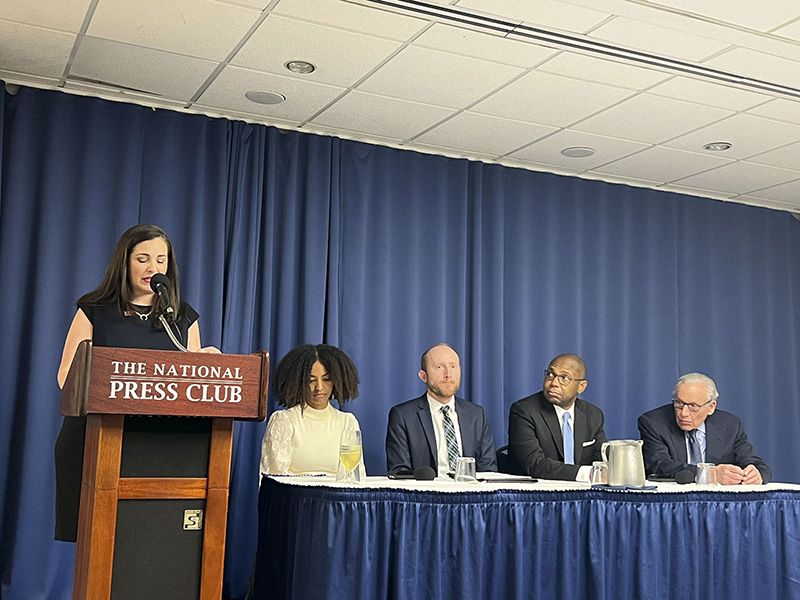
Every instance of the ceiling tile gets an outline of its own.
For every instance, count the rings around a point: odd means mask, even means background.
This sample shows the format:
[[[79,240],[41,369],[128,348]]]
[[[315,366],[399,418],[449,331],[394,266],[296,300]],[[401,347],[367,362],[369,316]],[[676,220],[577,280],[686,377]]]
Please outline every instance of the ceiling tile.
[[[789,38],[796,41],[800,41],[800,19],[785,26],[779,28],[772,33],[784,37]]]
[[[781,98],[776,98],[765,104],[750,109],[747,113],[774,119],[800,124],[800,102]]]
[[[701,152],[704,144],[722,141],[732,143],[731,149],[716,154],[729,158],[742,159],[780,147],[800,139],[800,125],[793,125],[746,114],[738,114],[664,143],[665,146],[692,151]]]
[[[491,15],[496,15],[515,21],[523,21],[531,25],[541,27],[559,29],[566,31],[581,33],[588,31],[610,16],[608,12],[594,10],[555,0],[460,0],[457,7],[475,10]]]
[[[410,46],[405,48],[378,71],[360,85],[359,90],[403,99],[456,108],[463,108],[524,71],[518,68],[437,51]]]
[[[559,51],[530,43],[437,23],[413,41],[413,45],[504,64],[526,68],[533,67]]]
[[[563,130],[536,142],[514,153],[509,156],[522,160],[560,166],[578,172],[591,169],[648,147],[647,144],[622,140],[570,130]],[[561,154],[562,149],[572,147],[589,147],[595,149],[595,154],[589,157],[577,158],[571,158]]]
[[[732,111],[656,96],[645,93],[634,97],[578,124],[573,128],[581,131],[647,143],[657,144],[730,115]]]
[[[562,52],[538,67],[537,70],[578,79],[606,84],[634,90],[643,90],[672,76],[666,72],[599,58],[573,52]]]
[[[345,30],[363,33],[377,37],[384,37],[397,40],[406,40],[428,25],[428,21],[374,8],[341,1],[321,0],[280,0],[271,13],[292,17]],[[266,4],[268,0],[263,0],[261,4]]]
[[[723,70],[755,79],[797,88],[800,88],[800,62],[779,57],[743,48],[735,48],[705,62],[708,65]]]
[[[5,21],[0,21],[0,66],[5,70],[45,77],[60,78],[65,70],[67,63],[77,36],[70,33],[60,32],[33,26]]]
[[[800,210],[800,179],[794,181],[765,189],[747,195],[749,200],[762,199],[779,202],[787,208],[794,210]]]
[[[6,0],[0,4],[0,19],[42,27],[64,32],[78,33],[91,3],[91,0],[38,0],[34,1]]]
[[[663,182],[669,182],[716,167],[720,166],[731,161],[724,158],[676,150],[657,146],[594,169],[594,171],[628,177],[638,177],[649,180]]]
[[[766,2],[731,2],[731,0],[704,0],[700,3],[696,0],[652,0],[654,4],[666,6],[684,11],[688,13],[706,16],[723,22],[760,31],[767,31],[789,20],[800,16],[800,7],[794,2],[776,1]]]
[[[403,141],[410,138],[452,114],[452,110],[440,107],[354,91],[349,93],[314,119],[312,123],[354,131],[358,131]]]
[[[556,128],[467,112],[463,112],[430,130],[413,141],[438,146],[472,151],[495,156],[504,155],[549,133],[556,132]]]
[[[222,62],[259,17],[259,11],[247,8],[218,3],[211,0],[135,0],[102,0],[98,4],[87,31],[87,35]]]
[[[399,42],[364,35],[278,16],[270,15],[233,58],[231,64],[271,73],[284,75],[314,82],[349,87],[401,46]],[[311,62],[318,68],[310,75],[294,75],[283,66],[290,60],[302,60]]]
[[[297,123],[307,120],[345,91],[346,89],[290,77],[275,75],[227,65],[198,100],[198,104],[216,107],[220,109],[231,109],[252,114],[264,115]],[[253,103],[244,96],[250,90],[279,92],[286,97],[286,101],[275,105],[265,105]]]
[[[585,82],[536,71],[525,75],[470,109],[474,112],[564,128],[621,100],[632,94],[629,90]]]
[[[70,75],[96,80],[164,96],[173,99],[189,100],[193,94],[211,74],[217,64],[197,58],[189,57],[87,36],[82,39],[70,70]]]
[[[800,170],[800,141],[796,143],[773,150],[748,158],[748,162],[773,166],[783,168]],[[800,197],[797,198],[800,202]]]
[[[728,43],[698,36],[644,22],[621,17],[617,17],[589,33],[589,37],[600,39],[629,48],[660,55],[695,61],[699,61],[728,47]]]
[[[648,93],[723,108],[741,111],[770,100],[772,96],[709,81],[680,76],[675,77],[648,90]]]
[[[800,178],[800,171],[794,171],[740,161],[680,180],[677,184],[724,192],[739,194],[747,194],[760,189],[780,184]]]

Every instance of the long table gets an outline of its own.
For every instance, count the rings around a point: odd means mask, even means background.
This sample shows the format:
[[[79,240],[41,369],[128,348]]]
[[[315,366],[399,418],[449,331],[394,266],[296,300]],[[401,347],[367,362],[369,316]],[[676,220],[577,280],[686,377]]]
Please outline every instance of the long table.
[[[390,482],[385,478],[367,478],[361,486],[346,487],[320,478],[262,478],[259,501],[259,535],[253,597],[257,599],[490,599],[494,598],[647,599],[707,598],[734,599],[800,599],[800,486],[777,485],[706,489],[693,485],[660,484],[656,492],[614,491],[565,482],[514,484],[490,483],[468,486],[444,482]]]

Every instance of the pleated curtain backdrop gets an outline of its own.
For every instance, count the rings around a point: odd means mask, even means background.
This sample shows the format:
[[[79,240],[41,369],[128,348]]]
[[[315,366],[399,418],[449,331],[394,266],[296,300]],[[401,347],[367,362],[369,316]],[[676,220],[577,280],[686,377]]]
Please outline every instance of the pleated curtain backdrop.
[[[505,444],[509,404],[541,389],[543,369],[555,354],[574,351],[586,359],[589,385],[583,397],[604,409],[608,438],[637,438],[636,417],[668,401],[678,375],[701,370],[717,380],[721,407],[743,418],[750,438],[779,481],[800,482],[800,327],[800,222],[785,212],[417,153],[254,125],[26,88],[0,95],[0,300],[5,316],[0,373],[0,594],[4,600],[70,597],[74,547],[52,540],[54,500],[53,447],[60,424],[56,371],[77,298],[98,285],[119,234],[138,221],[160,224],[172,237],[179,266],[183,297],[198,310],[203,341],[235,354],[268,349],[275,363],[296,344],[325,342],[341,346],[360,367],[361,396],[344,408],[355,413],[363,429],[367,473],[385,474],[384,437],[389,407],[425,391],[417,376],[421,351],[438,342],[449,342],[462,356],[462,395],[484,406],[498,447]],[[258,460],[265,423],[236,425],[224,596],[243,597],[256,544]]]

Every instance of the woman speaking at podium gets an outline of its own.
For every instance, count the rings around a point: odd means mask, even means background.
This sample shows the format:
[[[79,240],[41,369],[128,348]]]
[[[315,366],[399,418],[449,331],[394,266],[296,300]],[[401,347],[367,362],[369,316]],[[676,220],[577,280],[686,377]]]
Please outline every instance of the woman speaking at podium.
[[[178,271],[172,245],[166,233],[155,225],[141,224],[132,227],[122,234],[100,284],[96,289],[80,298],[77,311],[67,334],[58,375],[59,386],[63,387],[77,347],[82,340],[91,339],[94,346],[101,346],[163,350],[177,350],[175,340],[190,351],[220,352],[214,347],[201,348],[198,314],[191,306],[180,300]],[[65,417],[55,448],[56,484],[56,518],[55,539],[76,542],[80,501],[86,417]],[[151,278],[159,273],[166,277],[160,297],[151,289]],[[192,419],[171,419],[190,427]],[[168,322],[169,332],[165,329],[161,316]]]

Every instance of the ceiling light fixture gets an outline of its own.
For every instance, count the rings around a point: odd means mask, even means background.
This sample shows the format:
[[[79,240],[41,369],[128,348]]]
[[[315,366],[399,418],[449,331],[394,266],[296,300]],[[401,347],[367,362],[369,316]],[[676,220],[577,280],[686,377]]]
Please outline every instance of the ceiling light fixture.
[[[561,153],[563,155],[570,158],[583,158],[591,156],[595,154],[595,149],[588,147],[569,147],[562,150]]]
[[[706,144],[703,148],[707,151],[716,152],[720,152],[729,150],[732,146],[732,144],[728,142],[714,142]]]
[[[246,92],[245,97],[252,102],[259,104],[269,105],[273,105],[281,103],[287,99],[284,95],[277,92],[267,91],[260,91],[253,90]]]
[[[309,62],[300,60],[292,60],[285,63],[285,68],[294,73],[299,74],[306,75],[311,73],[315,71],[316,69],[315,65]]]

